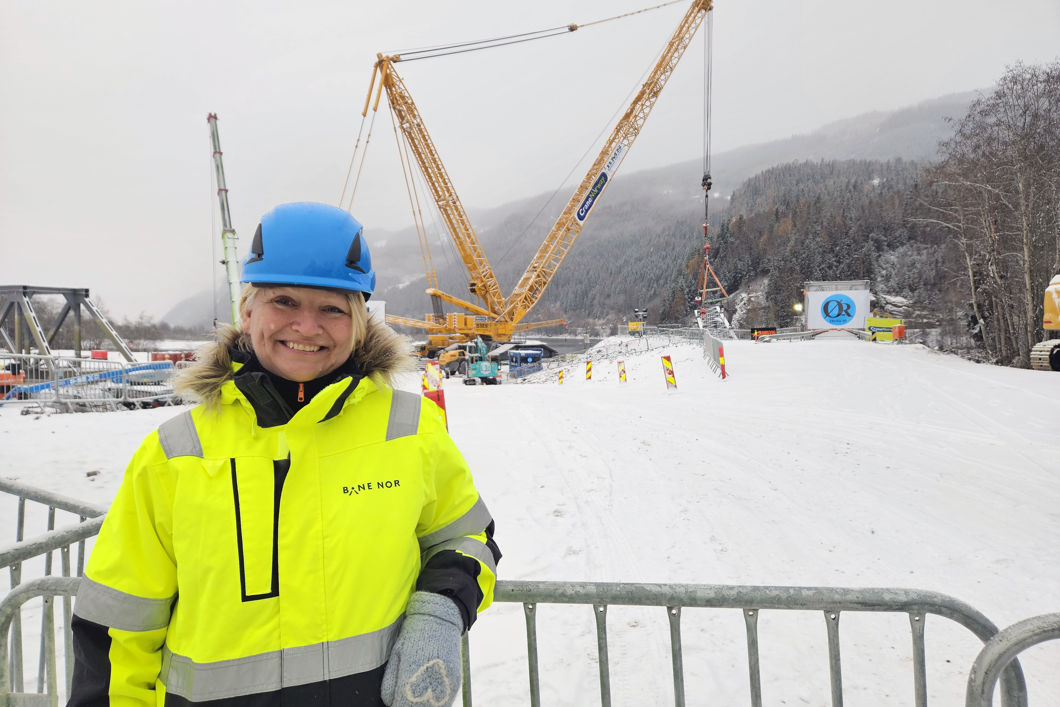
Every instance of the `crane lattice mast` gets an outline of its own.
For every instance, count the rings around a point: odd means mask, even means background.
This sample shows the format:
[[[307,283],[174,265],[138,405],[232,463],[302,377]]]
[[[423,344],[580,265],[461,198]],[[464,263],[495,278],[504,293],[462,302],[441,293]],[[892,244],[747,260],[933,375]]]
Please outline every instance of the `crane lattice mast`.
[[[233,326],[239,326],[238,304],[240,297],[240,279],[236,232],[232,225],[228,200],[228,191],[225,181],[217,122],[217,115],[210,113],[207,118],[210,130],[214,164],[217,183],[222,225],[222,239],[224,258],[221,262],[225,267],[230,303],[232,322]]]

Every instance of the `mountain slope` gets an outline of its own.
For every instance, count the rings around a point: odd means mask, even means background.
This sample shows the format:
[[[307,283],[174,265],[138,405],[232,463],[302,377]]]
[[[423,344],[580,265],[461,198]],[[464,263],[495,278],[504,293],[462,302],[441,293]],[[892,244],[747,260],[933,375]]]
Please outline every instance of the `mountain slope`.
[[[615,317],[633,305],[659,310],[673,294],[664,287],[684,267],[688,251],[700,243],[703,205],[701,160],[695,159],[661,168],[626,174],[620,172],[598,205],[530,319],[564,316],[575,322]],[[953,94],[896,111],[871,113],[831,123],[812,133],[731,150],[711,157],[714,183],[711,213],[722,215],[728,197],[745,180],[766,168],[798,160],[901,158],[916,161],[933,161],[938,142],[952,134],[946,118],[963,116],[975,93]],[[575,185],[551,195],[543,194],[489,209],[469,209],[469,215],[504,292],[510,292],[558,216]],[[375,299],[386,300],[389,313],[420,317],[428,310],[423,263],[414,228],[395,231],[372,230],[367,231],[380,284]],[[466,297],[466,273],[446,234],[435,226],[429,238],[441,290]],[[178,304],[161,319],[174,326],[208,325],[215,313],[208,294],[199,293]],[[227,312],[227,304],[221,301],[216,311]]]

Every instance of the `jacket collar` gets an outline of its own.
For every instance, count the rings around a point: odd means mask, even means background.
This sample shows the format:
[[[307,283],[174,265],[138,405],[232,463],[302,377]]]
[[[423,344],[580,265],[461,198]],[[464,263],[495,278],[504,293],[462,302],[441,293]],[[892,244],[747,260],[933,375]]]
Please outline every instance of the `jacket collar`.
[[[330,381],[323,381],[323,386],[300,410],[295,410],[285,399],[278,389],[272,376],[262,368],[256,358],[248,352],[232,348],[230,352],[232,363],[232,379],[222,387],[222,403],[241,402],[251,407],[259,427],[266,428],[288,424],[297,418],[305,422],[322,422],[337,416],[364,378],[352,361],[348,361],[333,373]]]

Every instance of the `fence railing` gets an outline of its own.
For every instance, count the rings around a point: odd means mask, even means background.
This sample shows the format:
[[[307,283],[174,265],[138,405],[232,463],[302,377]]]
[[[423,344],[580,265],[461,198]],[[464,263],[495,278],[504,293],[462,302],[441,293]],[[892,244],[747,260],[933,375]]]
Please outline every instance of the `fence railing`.
[[[494,601],[522,603],[525,616],[531,707],[541,706],[536,614],[539,603],[592,605],[596,622],[602,707],[611,706],[606,618],[609,605],[665,607],[669,622],[675,706],[685,706],[681,613],[684,608],[736,609],[743,613],[747,636],[748,670],[752,707],[762,707],[762,698],[757,623],[760,611],[794,610],[823,612],[827,629],[832,707],[843,706],[842,670],[839,646],[839,621],[842,611],[873,612],[900,612],[909,615],[912,643],[914,700],[917,707],[927,706],[926,656],[924,630],[926,614],[933,614],[958,622],[986,644],[999,633],[995,625],[973,607],[941,593],[906,589],[784,587],[715,585],[525,582],[498,582]],[[1003,673],[1003,707],[1027,707],[1027,692],[1022,670],[1014,654],[994,669]],[[465,694],[464,705],[470,707],[470,696]],[[979,703],[968,702],[969,707],[979,707]]]
[[[607,611],[610,606],[656,606],[667,611],[675,707],[685,706],[684,650],[681,638],[682,610],[688,608],[739,610],[744,619],[751,706],[762,707],[762,682],[759,655],[758,617],[761,611],[814,611],[823,613],[827,634],[831,703],[835,707],[844,705],[839,625],[842,612],[901,612],[909,617],[912,648],[912,691],[916,707],[928,705],[925,617],[932,614],[956,622],[985,643],[970,672],[965,707],[989,707],[1000,678],[1003,707],[1028,707],[1027,687],[1016,655],[1032,645],[1060,638],[1060,613],[1032,618],[1001,631],[978,610],[945,594],[901,588],[845,588],[712,585],[499,581],[495,591],[495,602],[522,603],[526,626],[528,685],[532,707],[541,705],[536,613],[539,604],[590,605],[595,616],[601,707],[611,706],[611,682],[607,632]],[[105,509],[0,478],[0,490],[18,497],[19,509],[15,544],[0,551],[0,566],[11,570],[12,590],[0,603],[0,702],[1,706],[57,705],[61,695],[68,694],[74,666],[71,631],[72,602],[84,567],[84,541],[98,532]],[[21,607],[36,596],[42,599],[40,645],[35,692],[24,692]],[[48,531],[24,541],[25,504],[30,500],[48,506]],[[468,636],[463,637],[464,706],[472,706],[472,682]],[[21,582],[21,564],[33,558],[43,558],[45,577]],[[54,528],[56,509],[75,514],[82,521],[71,527]],[[62,557],[62,577],[51,576],[51,555],[58,550]],[[53,600],[63,596],[62,623],[57,626]],[[61,630],[63,669],[59,669],[57,630]],[[71,567],[70,550],[76,544],[78,549],[76,566]]]
[[[64,610],[62,626],[64,667],[62,674],[62,690],[59,685],[58,651],[53,601],[56,596],[64,597],[64,607],[69,607],[80,583],[80,577],[45,577],[29,581],[14,588],[0,603],[0,704],[4,707],[37,707],[43,705],[58,707],[60,695],[69,695],[73,671],[72,637],[70,627],[71,613],[68,609]],[[42,598],[43,602],[40,658],[36,692],[24,692],[21,664],[14,661],[14,640],[9,657],[9,636],[14,635],[20,623],[22,605],[35,598]]]
[[[35,572],[50,578],[54,573],[53,553],[58,552],[60,556],[59,571],[62,577],[78,577],[83,573],[86,556],[86,540],[96,535],[102,523],[106,508],[43,490],[10,479],[0,479],[0,491],[17,501],[14,544],[0,548],[0,570],[8,569],[13,597],[22,585],[23,562],[41,561]],[[24,688],[24,661],[22,619],[20,612],[15,612],[2,630],[3,647],[2,669],[9,672],[12,689],[20,694]],[[38,693],[43,693],[45,675],[54,678],[57,649],[55,644],[54,609],[50,596],[45,596],[43,605],[38,656]],[[68,595],[63,602],[64,631],[63,641],[66,678],[68,682],[72,673],[73,656],[69,626],[72,609],[72,601]],[[27,539],[26,534],[27,521],[40,520],[46,518],[44,532]],[[58,511],[67,514],[74,524],[56,528]],[[71,558],[71,551],[76,546],[76,556]]]
[[[1031,647],[1050,640],[1060,640],[1060,613],[1053,613],[1026,619],[1004,629],[989,640],[975,660],[969,675],[966,699],[966,707],[990,707],[993,702],[993,694],[1000,675],[1014,660],[1018,654]]]
[[[173,361],[135,362],[5,353],[0,354],[0,404],[24,404],[66,412],[93,410],[113,410],[125,407],[157,406],[178,402],[170,382],[175,369]]]

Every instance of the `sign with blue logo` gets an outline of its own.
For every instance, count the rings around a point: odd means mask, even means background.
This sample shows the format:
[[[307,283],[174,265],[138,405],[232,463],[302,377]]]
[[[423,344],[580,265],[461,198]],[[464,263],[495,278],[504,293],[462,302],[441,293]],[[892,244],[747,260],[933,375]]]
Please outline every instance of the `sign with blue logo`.
[[[606,184],[611,175],[617,168],[624,156],[626,148],[620,143],[613,152],[602,170],[598,175],[576,213],[576,217],[579,222],[584,222]]]
[[[853,299],[845,294],[839,293],[831,295],[823,301],[821,308],[821,314],[824,320],[832,326],[839,327],[843,326],[851,322],[858,311]]]
[[[868,281],[839,281],[837,282],[808,282],[804,291],[804,311],[807,328],[813,330],[837,328],[852,329],[864,329],[866,318],[871,312],[871,295]]]

